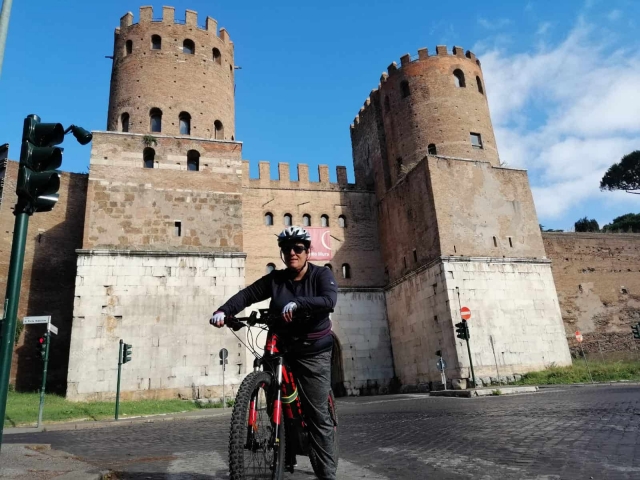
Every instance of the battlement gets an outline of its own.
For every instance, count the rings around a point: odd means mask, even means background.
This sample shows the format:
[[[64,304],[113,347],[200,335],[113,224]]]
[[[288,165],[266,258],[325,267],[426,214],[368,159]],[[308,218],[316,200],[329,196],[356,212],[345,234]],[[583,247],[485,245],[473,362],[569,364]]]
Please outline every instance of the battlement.
[[[243,163],[243,185],[256,188],[310,189],[315,190],[334,190],[355,189],[356,185],[348,182],[347,169],[345,166],[337,166],[336,170],[337,182],[331,182],[329,174],[329,165],[318,165],[318,177],[319,181],[310,181],[309,176],[309,166],[306,164],[297,164],[298,179],[294,180],[291,174],[289,164],[280,162],[277,164],[278,172],[278,180],[272,180],[271,175],[271,166],[270,162],[264,161],[259,161],[259,175],[257,179],[250,178],[250,162],[245,160]]]
[[[154,10],[152,6],[141,6],[139,10],[139,19],[138,23],[134,23],[134,16],[132,12],[127,12],[120,20],[120,27],[116,29],[116,34],[125,29],[138,24],[146,24],[155,23],[165,25],[184,25],[188,27],[194,27],[200,30],[211,32],[215,34],[224,42],[230,42],[230,37],[226,29],[222,28],[218,31],[218,25],[216,20],[211,17],[207,16],[204,25],[198,25],[198,12],[191,10],[185,10],[185,20],[176,20],[175,15],[175,8],[166,6],[162,7],[162,17],[154,17]]]
[[[455,45],[450,53],[445,45],[436,45],[436,55],[429,55],[428,48],[422,48],[418,50],[417,55],[413,56],[407,53],[400,58],[400,67],[394,60],[387,68],[387,72],[381,73],[380,82],[377,88],[373,89],[363,104],[350,127],[352,131],[360,122],[360,116],[371,103],[371,97],[388,81],[390,77],[398,72],[404,67],[412,63],[424,61],[431,61],[436,58],[441,57],[458,57],[462,59],[467,59],[473,62],[481,68],[480,61],[473,52],[469,51],[464,52],[463,48]]]

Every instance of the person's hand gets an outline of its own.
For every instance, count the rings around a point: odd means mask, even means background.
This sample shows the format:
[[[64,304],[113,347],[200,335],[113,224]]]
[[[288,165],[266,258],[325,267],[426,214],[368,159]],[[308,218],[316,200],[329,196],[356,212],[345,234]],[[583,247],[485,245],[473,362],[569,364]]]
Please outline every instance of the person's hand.
[[[292,321],[294,312],[298,307],[298,305],[294,302],[290,302],[283,308],[282,315],[284,321],[288,323]]]
[[[210,319],[210,324],[215,327],[220,328],[225,325],[224,324],[225,316],[226,316],[224,312],[218,311],[214,313]]]

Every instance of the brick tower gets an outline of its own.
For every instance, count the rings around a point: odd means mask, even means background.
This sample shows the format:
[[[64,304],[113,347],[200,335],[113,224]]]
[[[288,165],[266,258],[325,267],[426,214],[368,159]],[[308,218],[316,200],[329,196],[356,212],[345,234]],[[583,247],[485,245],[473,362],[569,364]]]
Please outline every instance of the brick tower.
[[[154,19],[152,7],[141,7],[139,22],[133,24],[133,15],[129,13],[122,17],[120,27],[115,33],[113,60],[107,130],[140,133],[161,132],[168,135],[178,135],[186,133],[199,138],[233,140],[235,136],[234,81],[234,47],[226,30],[217,31],[217,21],[207,16],[205,27],[198,26],[197,13],[187,9],[185,21],[175,21],[173,7],[163,7],[162,19]]]
[[[439,380],[435,352],[442,349],[452,378],[469,379],[469,362],[464,343],[455,337],[454,324],[460,321],[459,306],[471,307],[472,342],[477,376],[495,376],[495,362],[499,362],[502,375],[544,368],[548,363],[569,364],[570,358],[549,262],[546,258],[526,171],[501,167],[492,126],[481,68],[474,54],[455,46],[451,55],[445,46],[438,46],[432,56],[423,48],[414,59],[408,54],[402,57],[400,67],[392,63],[355,118],[351,134],[356,182],[376,190],[379,232],[387,279],[386,300],[396,373],[404,385]]]

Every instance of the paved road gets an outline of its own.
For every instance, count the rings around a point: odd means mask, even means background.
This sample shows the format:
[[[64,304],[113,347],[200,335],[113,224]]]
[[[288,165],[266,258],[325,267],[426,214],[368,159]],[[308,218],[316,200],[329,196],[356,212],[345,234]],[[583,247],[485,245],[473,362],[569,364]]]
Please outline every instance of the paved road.
[[[617,387],[588,387],[547,390],[537,394],[469,399],[439,398],[417,395],[351,398],[339,401],[341,450],[339,479],[501,479],[640,479],[640,387],[621,386]],[[198,480],[228,478],[226,460],[229,416],[219,416],[208,419],[130,425],[88,430],[47,432],[6,436],[4,441],[18,443],[51,443],[53,448],[70,452],[95,465],[121,472],[117,478],[141,480],[145,479]],[[314,478],[306,461],[290,479],[309,479]]]

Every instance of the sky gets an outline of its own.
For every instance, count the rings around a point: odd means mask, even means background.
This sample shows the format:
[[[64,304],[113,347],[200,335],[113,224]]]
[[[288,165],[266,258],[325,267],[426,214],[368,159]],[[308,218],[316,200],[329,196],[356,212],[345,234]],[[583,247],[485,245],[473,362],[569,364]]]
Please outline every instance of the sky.
[[[334,182],[336,165],[348,166],[350,182],[353,178],[349,125],[388,65],[406,53],[415,55],[422,46],[433,52],[438,44],[468,48],[480,58],[501,161],[514,168],[527,168],[540,223],[547,228],[571,230],[575,221],[585,216],[597,219],[601,226],[621,214],[640,212],[638,196],[619,192],[600,192],[598,183],[609,166],[640,146],[640,38],[635,34],[640,20],[640,2],[633,0],[494,0],[449,2],[425,0],[365,0],[309,2],[282,0],[277,2],[190,0],[166,1],[176,8],[176,18],[183,19],[186,8],[198,11],[200,24],[208,14],[229,32],[235,45],[236,77],[236,139],[243,142],[243,158],[251,162],[251,177],[257,177],[258,161],[270,161],[274,177],[278,162],[288,162],[295,175],[297,163],[309,163],[311,180],[317,180],[317,164],[328,164]],[[144,1],[14,0],[0,85],[0,143],[10,143],[10,158],[18,159],[23,118],[34,112],[45,121],[80,125],[91,130],[106,130],[111,61],[105,57],[113,54],[113,33],[122,15],[131,10],[137,22],[139,5],[152,5],[160,17],[162,3]],[[63,171],[88,172],[90,150],[69,138],[65,143]]]

